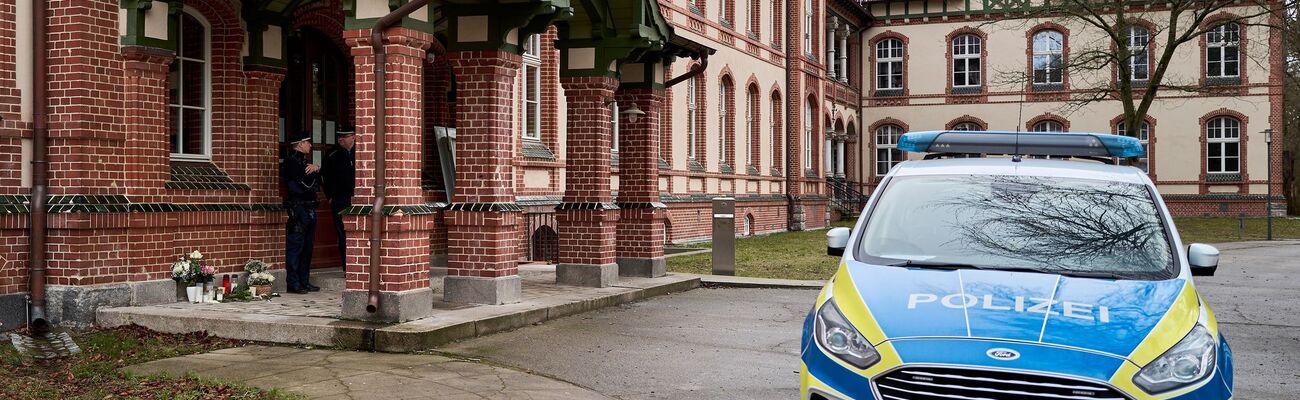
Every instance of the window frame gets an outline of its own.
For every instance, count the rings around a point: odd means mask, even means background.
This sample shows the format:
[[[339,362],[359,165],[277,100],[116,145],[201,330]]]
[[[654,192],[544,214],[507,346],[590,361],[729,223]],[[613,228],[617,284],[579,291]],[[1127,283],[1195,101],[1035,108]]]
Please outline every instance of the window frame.
[[[524,51],[522,57],[521,71],[522,77],[523,128],[521,134],[524,139],[540,141],[542,136],[541,127],[541,51],[540,34],[531,34],[523,43]],[[533,100],[529,100],[530,90],[533,95]],[[531,75],[530,70],[534,71]]]
[[[719,104],[719,156],[718,161],[719,165],[727,165],[727,132],[729,128],[727,118],[729,112],[728,105],[729,80],[725,77],[719,80],[719,92],[718,96]]]
[[[1031,57],[1030,61],[1031,75],[1031,85],[1063,85],[1066,79],[1064,67],[1065,63],[1065,44],[1066,38],[1065,33],[1055,29],[1048,28],[1039,30],[1033,33],[1031,41]],[[1039,82],[1038,75],[1039,70],[1037,60],[1041,57],[1047,58],[1046,68],[1042,69],[1044,80]],[[1058,47],[1052,48],[1050,38],[1053,33],[1060,39],[1055,41]],[[1059,62],[1055,70],[1052,69],[1052,59],[1054,55]],[[1059,74],[1059,80],[1055,81],[1051,80],[1053,70]],[[1040,36],[1048,38],[1042,42],[1047,48],[1040,49]]]
[[[973,122],[965,121],[967,122],[960,122],[954,125],[951,131],[982,131],[981,127],[977,123]]]
[[[1126,123],[1121,116],[1119,121],[1115,125],[1115,131],[1117,135],[1126,136],[1137,138],[1142,145],[1145,151],[1145,156],[1137,158],[1142,161],[1143,167],[1139,167],[1146,173],[1150,173],[1150,163],[1151,149],[1149,145],[1152,128],[1150,121],[1144,119],[1138,132],[1134,137],[1127,134]]]
[[[811,102],[805,102],[804,117],[804,136],[802,152],[803,169],[807,170],[813,168],[813,153],[812,149],[814,124],[814,120],[813,115],[814,109]]]
[[[886,123],[878,126],[873,129],[872,134],[873,143],[875,150],[875,157],[873,164],[873,171],[875,176],[879,177],[888,174],[893,168],[903,161],[902,152],[897,149],[898,139],[904,132],[903,127],[892,123]],[[882,165],[889,165],[882,171],[881,169]],[[888,130],[895,130],[898,132],[884,132]],[[882,137],[888,138],[882,144]]]
[[[983,72],[982,68],[984,44],[981,36],[971,33],[963,33],[953,38],[949,44],[952,57],[952,66],[951,75],[953,88],[978,88],[983,86]],[[965,78],[966,84],[958,84],[958,75]],[[958,65],[964,65],[965,71],[957,72]],[[966,42],[960,45],[956,42],[965,38]],[[972,40],[975,51],[971,54]],[[971,79],[973,65],[974,69],[973,73],[975,79]],[[959,48],[963,49],[964,53],[958,53]]]
[[[1150,30],[1144,26],[1136,24],[1130,24],[1126,35],[1128,39],[1128,47],[1130,55],[1128,63],[1130,74],[1130,81],[1149,81],[1150,77]],[[1138,66],[1142,67],[1145,75],[1139,78],[1136,73]],[[1143,42],[1138,42],[1139,37],[1146,38]],[[1142,34],[1138,36],[1136,30],[1141,30]]]
[[[1205,162],[1205,172],[1212,175],[1219,174],[1238,174],[1242,173],[1243,156],[1242,151],[1242,121],[1236,117],[1225,115],[1218,115],[1206,121],[1203,135],[1206,143]],[[1220,170],[1212,172],[1210,160],[1218,158],[1220,162]],[[1226,170],[1226,163],[1228,159],[1233,159],[1237,162],[1235,170]],[[1235,146],[1236,155],[1230,157],[1225,154],[1229,144]],[[1235,124],[1231,128],[1222,125],[1216,126],[1216,122],[1229,122]],[[1217,146],[1219,150],[1219,157],[1211,155],[1210,149]],[[1230,129],[1235,133],[1235,137],[1223,137]],[[1216,138],[1210,135],[1213,130],[1219,130],[1220,137]]]
[[[620,108],[619,103],[616,101],[611,103],[611,131],[612,135],[611,152],[616,153],[619,151],[620,119]]]
[[[803,33],[804,51],[807,55],[815,57],[815,49],[813,43],[813,28],[815,24],[813,12],[813,0],[805,0],[803,10],[804,14]]]
[[[697,160],[697,153],[698,149],[697,142],[697,138],[698,134],[697,129],[698,107],[697,96],[698,82],[699,76],[688,79],[687,96],[687,152],[688,160]]]
[[[175,144],[169,143],[169,150],[170,159],[180,161],[211,161],[212,155],[212,24],[196,9],[186,5],[181,11],[193,18],[203,27],[204,59],[200,60],[184,57],[182,52],[183,40],[178,40],[176,57],[172,65],[177,66],[177,92],[180,98],[169,98],[167,106],[169,118],[173,118],[176,131],[169,132],[169,136],[180,143],[183,152],[185,150],[180,135],[184,130],[183,109],[199,109],[203,111],[202,144],[203,148],[200,154],[174,152]],[[184,82],[184,61],[201,62],[203,66],[203,107],[189,106],[184,104],[184,90],[182,86]],[[183,31],[184,21],[183,16],[177,16],[177,32]],[[169,125],[168,130],[174,129]]]
[[[1234,21],[1225,21],[1215,25],[1205,32],[1205,78],[1240,78],[1242,74],[1241,55],[1242,33],[1240,24]],[[1231,75],[1224,73],[1229,62],[1225,58],[1225,51],[1230,48],[1235,54],[1235,59],[1231,63],[1235,65],[1236,73]],[[1223,40],[1219,41],[1211,41],[1211,35],[1218,35],[1225,38],[1229,31],[1219,32],[1231,25],[1236,29],[1232,32],[1236,39],[1232,41]],[[1211,55],[1213,50],[1219,50],[1219,61],[1213,61]],[[1218,75],[1215,75],[1212,67],[1213,63],[1218,63]]]
[[[891,37],[886,37],[876,42],[873,49],[875,55],[874,62],[874,90],[904,90],[905,72],[906,46],[902,39]],[[896,77],[896,85],[881,86],[881,78],[891,80]],[[886,43],[896,43],[898,47],[882,48]],[[882,51],[886,51],[886,57],[881,57]],[[897,55],[893,55],[893,51],[897,51]],[[889,66],[883,69],[882,66]]]
[[[1065,124],[1063,122],[1052,119],[1045,119],[1034,123],[1031,127],[1030,132],[1050,133],[1061,133],[1066,132]],[[1048,128],[1054,123],[1058,128],[1058,130],[1052,130]],[[1045,129],[1040,129],[1041,125]]]

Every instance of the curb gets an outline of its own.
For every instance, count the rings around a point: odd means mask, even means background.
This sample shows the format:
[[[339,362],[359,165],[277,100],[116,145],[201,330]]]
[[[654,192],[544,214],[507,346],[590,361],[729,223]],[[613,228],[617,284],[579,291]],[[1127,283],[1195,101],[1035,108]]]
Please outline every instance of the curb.
[[[703,286],[743,288],[799,289],[818,290],[824,287],[827,282],[818,280],[802,280],[744,277],[713,275],[687,274],[681,273],[684,275],[698,277]]]

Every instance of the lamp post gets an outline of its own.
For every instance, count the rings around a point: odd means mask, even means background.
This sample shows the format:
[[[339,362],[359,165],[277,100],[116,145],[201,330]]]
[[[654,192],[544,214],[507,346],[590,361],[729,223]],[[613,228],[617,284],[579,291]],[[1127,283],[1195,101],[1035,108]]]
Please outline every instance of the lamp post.
[[[1267,238],[1269,241],[1273,240],[1272,207],[1272,163],[1271,155],[1272,151],[1271,146],[1273,130],[1271,128],[1261,131],[1265,135],[1266,151],[1267,176],[1266,181],[1267,187],[1266,204]]]

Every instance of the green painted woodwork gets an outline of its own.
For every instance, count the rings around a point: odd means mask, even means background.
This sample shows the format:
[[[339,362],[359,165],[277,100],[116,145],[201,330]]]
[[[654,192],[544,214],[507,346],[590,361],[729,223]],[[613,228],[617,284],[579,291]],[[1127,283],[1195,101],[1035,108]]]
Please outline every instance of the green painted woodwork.
[[[121,0],[120,7],[125,10],[127,21],[127,30],[120,38],[120,44],[124,46],[140,46],[164,49],[175,51],[177,47],[176,42],[172,40],[147,37],[145,33],[145,21],[146,13],[153,8],[153,0]],[[173,18],[169,18],[168,38],[177,38],[177,26]],[[180,11],[180,2],[168,2],[171,7],[170,12],[175,13]]]

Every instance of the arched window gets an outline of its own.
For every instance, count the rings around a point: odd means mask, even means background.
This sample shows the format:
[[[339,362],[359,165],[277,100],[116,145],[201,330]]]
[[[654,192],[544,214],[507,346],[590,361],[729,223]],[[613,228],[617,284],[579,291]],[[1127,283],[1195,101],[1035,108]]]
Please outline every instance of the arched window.
[[[1062,33],[1054,30],[1044,30],[1034,34],[1032,63],[1033,67],[1033,84],[1063,84],[1063,43],[1064,39]]]
[[[952,42],[953,70],[953,88],[978,87],[982,85],[981,68],[982,42],[980,37],[972,34],[965,34],[955,37]]]
[[[1061,122],[1053,120],[1044,120],[1034,124],[1031,130],[1035,132],[1065,132],[1064,126]]]
[[[804,133],[802,143],[802,164],[804,169],[809,169],[813,168],[812,157],[813,151],[811,147],[815,145],[813,141],[813,135],[814,107],[811,100],[805,105],[804,116]]]
[[[1131,25],[1128,29],[1128,47],[1130,54],[1128,65],[1130,69],[1131,76],[1131,80],[1138,81],[1145,81],[1149,79],[1149,61],[1148,45],[1150,41],[1150,35],[1148,30],[1144,27],[1137,25]]]
[[[734,103],[734,86],[729,76],[725,76],[721,79],[719,97],[719,156],[718,160],[720,165],[732,165],[734,161],[728,156],[732,149],[730,146],[734,146],[734,111],[731,109]]]
[[[904,50],[903,42],[895,38],[887,38],[876,43],[876,90],[891,90],[903,88]]]
[[[617,102],[611,103],[611,125],[612,139],[611,150],[616,153],[619,149],[619,144],[618,144],[620,133],[619,123],[620,121],[620,108]]]
[[[1206,126],[1207,158],[1207,173],[1240,173],[1240,121],[1232,117],[1217,117],[1209,121]]]
[[[698,119],[697,101],[698,77],[688,79],[687,96],[687,154],[689,160],[697,160],[697,125]]]
[[[757,85],[750,85],[747,89],[746,97],[745,118],[747,147],[749,151],[747,161],[747,165],[758,168],[761,162],[761,140],[760,133],[761,129],[760,114],[760,99]]]
[[[971,122],[963,122],[956,125],[951,129],[954,131],[977,131],[982,130],[978,124]]]
[[[784,139],[784,132],[781,125],[782,119],[781,93],[773,91],[771,98],[771,109],[772,111],[770,115],[772,144],[771,168],[775,170],[780,170],[787,167],[784,163],[785,157],[782,153],[785,145]]]
[[[186,8],[178,18],[180,36],[175,61],[170,64],[169,112],[172,123],[170,139],[171,156],[178,159],[209,159],[211,154],[211,77],[210,24],[201,16]]]
[[[1240,76],[1239,57],[1240,35],[1240,26],[1234,22],[1228,22],[1215,26],[1206,32],[1206,73],[1208,78],[1227,78]]]
[[[882,176],[888,173],[890,169],[902,161],[903,155],[901,151],[896,148],[899,137],[903,134],[903,129],[895,125],[882,125],[876,129],[874,135],[876,148],[875,173],[878,176]]]
[[[1124,121],[1120,121],[1116,126],[1116,133],[1120,135],[1131,136],[1136,137],[1141,143],[1148,155],[1150,151],[1149,143],[1150,131],[1150,125],[1147,121],[1142,121],[1140,129],[1136,132],[1129,132]],[[1144,156],[1129,164],[1139,168],[1145,172],[1149,170],[1148,156]]]

